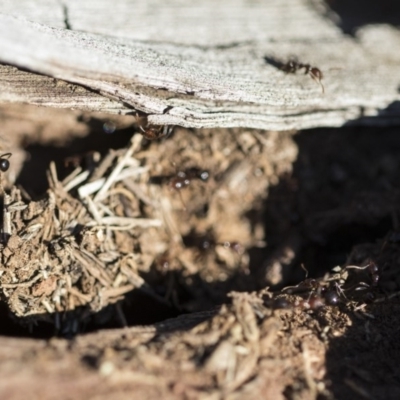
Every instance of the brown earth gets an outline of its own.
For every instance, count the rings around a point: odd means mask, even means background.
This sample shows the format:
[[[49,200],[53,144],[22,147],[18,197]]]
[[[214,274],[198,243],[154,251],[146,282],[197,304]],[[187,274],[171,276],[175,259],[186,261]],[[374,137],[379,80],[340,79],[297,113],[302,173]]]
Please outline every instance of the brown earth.
[[[2,176],[3,217],[2,221],[0,283],[2,323],[0,327],[0,398],[9,399],[151,399],[155,398],[178,399],[397,399],[400,395],[400,356],[397,352],[399,269],[400,141],[396,128],[349,127],[298,132],[267,132],[241,129],[191,130],[175,127],[171,135],[152,142],[143,138],[136,118],[84,114],[80,112],[5,105],[0,109],[2,153],[11,152],[10,169]]]

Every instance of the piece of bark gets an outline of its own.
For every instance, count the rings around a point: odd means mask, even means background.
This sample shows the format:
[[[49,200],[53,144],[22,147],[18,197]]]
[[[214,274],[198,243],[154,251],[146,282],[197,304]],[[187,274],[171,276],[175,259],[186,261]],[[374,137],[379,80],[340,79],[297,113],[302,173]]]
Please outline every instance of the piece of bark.
[[[319,126],[338,126],[350,121],[387,124],[399,122],[399,111],[400,55],[393,51],[400,35],[398,31],[388,26],[372,26],[359,29],[356,40],[343,34],[326,15],[320,1],[291,0],[257,3],[243,0],[216,7],[211,1],[194,8],[185,3],[151,4],[151,11],[143,2],[115,1],[112,7],[105,0],[96,2],[96,13],[92,4],[81,5],[74,0],[55,6],[46,1],[38,2],[38,7],[48,11],[53,10],[54,17],[50,18],[46,12],[36,12],[32,18],[56,26],[52,28],[8,15],[0,15],[0,61],[86,87],[120,104],[103,103],[95,96],[81,96],[77,107],[102,111],[127,113],[139,110],[149,114],[150,123],[178,125],[189,127],[221,127],[242,126],[276,130],[308,128]],[[286,74],[272,62],[266,62],[265,58],[285,62],[293,56],[322,70],[324,90],[302,70],[295,74]],[[63,106],[51,93],[47,91],[43,95],[43,104]],[[23,7],[16,8],[9,5],[0,11],[16,15],[24,15]],[[10,101],[2,84],[0,101]],[[82,30],[110,35],[104,36],[81,32]],[[28,103],[32,96],[26,95]],[[63,24],[67,29],[58,28]]]

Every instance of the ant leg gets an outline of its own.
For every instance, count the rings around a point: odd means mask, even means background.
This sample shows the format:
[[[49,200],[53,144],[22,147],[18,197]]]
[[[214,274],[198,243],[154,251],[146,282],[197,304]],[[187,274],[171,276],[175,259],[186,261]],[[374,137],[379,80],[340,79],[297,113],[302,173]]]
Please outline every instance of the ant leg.
[[[184,211],[187,211],[187,208],[185,202],[184,202],[182,194],[180,190],[177,190],[181,201],[183,206]]]
[[[10,214],[8,211],[8,206],[10,203],[10,196],[6,194],[3,184],[3,173],[7,171],[10,167],[10,163],[8,159],[12,154],[10,153],[7,153],[0,155],[0,193],[3,199],[2,206],[3,207],[2,212],[2,218],[3,216],[1,231],[1,242],[6,243],[11,234],[11,225]]]
[[[173,127],[168,125],[165,125],[162,130],[162,137],[168,138],[171,134],[173,130]]]
[[[323,75],[321,71],[317,68],[316,67],[312,67],[309,71],[309,74],[311,78],[315,81],[321,86],[322,91],[323,95],[325,92],[324,85],[323,87],[322,81]]]

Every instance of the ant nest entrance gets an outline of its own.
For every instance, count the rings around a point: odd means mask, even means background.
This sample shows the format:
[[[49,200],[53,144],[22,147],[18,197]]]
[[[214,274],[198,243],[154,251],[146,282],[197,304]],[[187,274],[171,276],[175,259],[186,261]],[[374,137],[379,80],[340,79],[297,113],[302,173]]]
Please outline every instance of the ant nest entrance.
[[[49,188],[40,200],[34,201],[12,184],[4,193],[3,234],[1,245],[0,291],[11,312],[19,321],[32,327],[41,320],[55,325],[57,331],[71,335],[82,331],[90,316],[111,307],[121,326],[132,324],[125,314],[123,304],[131,293],[137,292],[176,315],[183,312],[204,310],[226,301],[226,295],[233,290],[251,290],[257,288],[257,281],[250,271],[249,248],[264,246],[262,207],[270,186],[277,183],[281,174],[289,173],[297,152],[290,133],[226,130],[188,133],[186,129],[170,128],[156,131],[169,133],[160,141],[150,141],[136,133],[126,149],[112,150],[102,157],[93,152],[81,159],[75,157],[75,168],[63,179],[59,178],[56,164],[52,161],[47,175]]]
[[[338,245],[390,215],[395,222],[400,202],[397,193],[382,192],[382,185],[369,196],[360,190],[363,175],[369,188],[372,164],[382,165],[379,172],[386,171],[383,183],[400,181],[392,164],[399,158],[392,142],[381,148],[369,137],[373,153],[382,154],[380,163],[371,163],[371,153],[363,149],[356,136],[322,132],[265,132],[241,129],[195,130],[152,126],[142,119],[133,136],[131,124],[125,142],[103,152],[96,145],[101,137],[97,131],[85,149],[79,138],[76,150],[59,154],[52,146],[52,162],[47,170],[47,191],[39,198],[29,197],[29,187],[11,183],[18,152],[11,146],[3,147],[1,168],[3,208],[0,243],[0,293],[4,318],[10,313],[18,323],[19,332],[3,329],[10,320],[5,318],[2,333],[46,338],[52,335],[76,336],[74,340],[26,341],[26,345],[10,347],[19,369],[39,371],[51,370],[53,375],[45,374],[47,383],[57,375],[64,384],[67,375],[80,384],[86,377],[95,391],[117,381],[103,378],[127,376],[123,384],[140,391],[135,374],[152,384],[143,386],[144,399],[150,386],[159,393],[184,395],[195,387],[194,397],[215,395],[260,398],[270,389],[272,398],[282,392],[287,398],[329,396],[332,381],[343,382],[349,371],[341,367],[350,362],[355,370],[373,364],[375,373],[376,349],[382,349],[384,365],[390,361],[394,371],[399,361],[387,359],[387,331],[395,338],[398,333],[396,299],[398,288],[399,235],[397,229],[376,242],[379,233],[372,230],[375,244],[349,244],[338,263]],[[106,123],[107,135],[117,142],[118,124]],[[355,186],[349,174],[352,161],[361,177]],[[102,328],[139,325],[153,325],[112,330]],[[7,339],[3,335],[3,351],[10,351]],[[352,154],[341,163],[343,148]],[[6,360],[3,367],[6,371],[15,371]],[[27,164],[35,178],[39,169]],[[349,348],[358,356],[349,361]],[[47,387],[39,376],[40,389]],[[95,121],[97,126],[104,127],[104,121]],[[100,385],[93,385],[93,379],[101,380]],[[40,148],[40,157],[49,150]],[[358,355],[370,357],[367,363]],[[384,234],[390,229],[383,223]],[[378,145],[385,143],[379,135]],[[331,249],[324,242],[336,245]]]
[[[100,326],[112,320],[111,326],[125,326],[140,323],[141,318],[135,319],[136,293],[140,293],[143,312],[151,316],[147,323],[159,321],[183,313],[207,310],[230,300],[227,296],[232,291],[250,292],[274,285],[282,289],[266,297],[266,304],[274,309],[285,306],[313,311],[323,305],[352,304],[356,306],[380,296],[376,289],[383,265],[374,258],[377,270],[369,272],[374,264],[371,258],[349,260],[346,267],[319,278],[305,279],[297,271],[285,276],[285,263],[295,265],[296,249],[302,247],[290,238],[271,252],[265,239],[272,234],[281,239],[285,237],[290,219],[281,208],[279,185],[290,191],[284,195],[287,201],[298,190],[292,172],[298,149],[293,137],[294,132],[268,132],[238,129],[189,131],[181,128],[149,126],[146,119],[125,148],[109,151],[102,156],[94,150],[83,155],[70,154],[58,163],[72,166],[64,178],[59,178],[61,167],[52,162],[47,175],[49,189],[40,200],[34,201],[16,186],[10,185],[3,193],[3,212],[1,248],[0,293],[12,314],[21,322],[32,327],[39,320],[54,324],[58,332],[72,335],[85,330],[85,325],[96,315]],[[6,152],[2,158],[4,179],[12,157]],[[266,204],[277,217],[273,225],[266,222]],[[142,134],[143,130],[162,133],[159,141]]]

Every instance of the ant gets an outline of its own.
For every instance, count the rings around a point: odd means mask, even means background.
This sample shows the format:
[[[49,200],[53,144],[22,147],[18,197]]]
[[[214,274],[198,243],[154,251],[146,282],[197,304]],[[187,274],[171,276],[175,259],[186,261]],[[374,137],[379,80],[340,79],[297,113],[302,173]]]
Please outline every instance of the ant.
[[[292,286],[282,289],[282,293],[295,294],[302,294],[309,293],[308,299],[303,299],[294,305],[306,309],[311,309],[313,310],[321,307],[327,304],[330,305],[337,305],[340,300],[337,290],[330,290],[328,281],[317,279],[306,279],[296,286]]]
[[[169,184],[171,188],[179,191],[180,190],[190,185],[191,181],[195,179],[198,179],[205,182],[209,179],[209,172],[205,170],[200,170],[197,168],[191,168],[186,170],[178,172],[175,177],[170,180]]]
[[[281,70],[287,73],[291,73],[293,74],[302,69],[304,69],[304,74],[309,76],[321,86],[322,92],[323,94],[324,92],[324,87],[321,81],[323,78],[323,74],[319,68],[311,66],[310,64],[306,64],[299,62],[295,59],[291,59],[280,67]]]
[[[201,170],[197,168],[190,168],[183,171],[179,171],[176,176],[170,179],[169,184],[170,188],[178,191],[180,197],[183,205],[186,210],[186,207],[181,194],[180,190],[184,189],[184,188],[189,186],[192,180],[198,179],[206,183],[209,178],[209,172],[205,170]]]
[[[286,308],[294,308],[298,307],[307,310],[315,310],[326,305],[337,306],[343,299],[350,300],[354,300],[358,299],[365,302],[369,302],[374,300],[375,296],[372,289],[376,289],[380,278],[379,269],[378,265],[371,260],[364,266],[349,265],[343,268],[337,266],[332,270],[336,273],[329,278],[306,279],[297,285],[284,288],[281,290],[281,294],[297,295],[302,298],[292,303],[285,299],[280,297],[273,299],[271,305],[273,309]],[[358,275],[349,277],[350,270],[367,271],[370,280],[369,284],[360,280]],[[357,282],[348,284],[348,280],[354,282],[354,278]],[[361,292],[361,296],[356,294]]]
[[[378,285],[380,278],[379,268],[378,266],[374,261],[370,260],[365,266],[361,266],[361,267],[352,265],[345,267],[348,269],[362,270],[360,271],[366,270],[368,273],[370,280],[370,284],[368,284],[364,282],[358,282],[357,286],[354,290],[356,291],[365,290],[369,288],[376,288]]]
[[[212,233],[213,232],[208,232],[203,235],[199,235],[193,230],[188,236],[184,237],[184,242],[187,247],[194,247],[201,251],[207,251],[211,249],[214,249],[218,246],[228,249],[237,254],[242,255],[244,254],[245,250],[244,246],[240,243],[236,241],[225,241],[217,242]]]
[[[140,130],[141,130],[143,135],[146,139],[151,141],[160,139],[164,137],[166,138],[171,134],[173,127],[168,125],[161,126],[148,124],[147,117],[139,117],[137,113],[136,118],[137,122]],[[140,119],[144,119],[145,121],[145,125],[144,125],[140,123]]]
[[[243,255],[245,251],[245,250],[242,244],[238,242],[234,241],[225,241],[222,243],[216,243],[223,246],[224,248],[229,249],[233,252],[239,254],[239,255]]]

